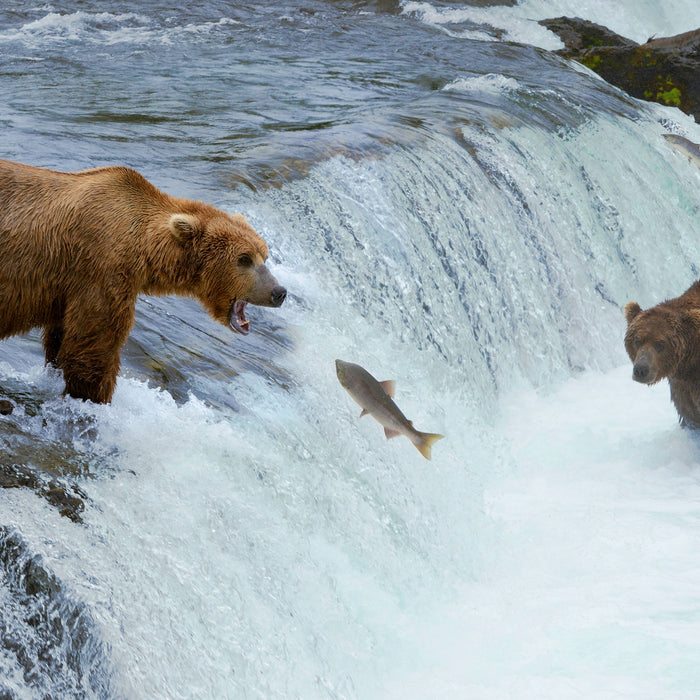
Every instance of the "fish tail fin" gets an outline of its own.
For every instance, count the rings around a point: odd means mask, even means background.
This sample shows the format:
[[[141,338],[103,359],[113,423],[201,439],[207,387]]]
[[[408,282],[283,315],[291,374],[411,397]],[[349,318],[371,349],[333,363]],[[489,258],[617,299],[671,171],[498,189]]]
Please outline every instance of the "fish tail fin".
[[[425,433],[419,432],[418,434],[419,440],[414,443],[417,448],[426,459],[431,460],[431,448],[434,443],[444,437],[443,435],[439,434]]]

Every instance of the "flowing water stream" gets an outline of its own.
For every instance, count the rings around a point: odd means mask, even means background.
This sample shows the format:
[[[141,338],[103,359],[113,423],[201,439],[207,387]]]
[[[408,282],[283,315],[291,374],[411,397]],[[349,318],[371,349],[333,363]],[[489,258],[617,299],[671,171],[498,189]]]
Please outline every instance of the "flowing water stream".
[[[700,171],[661,137],[669,131],[700,142],[699,126],[678,111],[639,102],[549,51],[561,44],[534,20],[564,14],[579,14],[638,40],[700,27],[700,8],[695,1],[602,3],[535,2],[484,7],[442,2],[206,2],[193,9],[167,4],[65,2],[42,6],[17,0],[0,10],[0,118],[2,157],[67,170],[122,162],[169,192],[244,213],[269,244],[271,269],[291,294],[281,309],[250,309],[252,333],[243,339],[211,321],[195,301],[142,297],[112,405],[99,406],[61,399],[62,377],[44,366],[39,332],[0,342],[0,394],[17,405],[0,421],[0,610],[0,698],[694,698],[700,685],[700,442],[679,426],[665,384],[648,389],[634,383],[624,350],[622,306],[632,299],[646,306],[683,292],[700,274]],[[427,463],[406,439],[385,440],[380,426],[360,413],[335,377],[335,358],[359,363],[380,379],[397,380],[396,402],[419,429],[445,434]]]

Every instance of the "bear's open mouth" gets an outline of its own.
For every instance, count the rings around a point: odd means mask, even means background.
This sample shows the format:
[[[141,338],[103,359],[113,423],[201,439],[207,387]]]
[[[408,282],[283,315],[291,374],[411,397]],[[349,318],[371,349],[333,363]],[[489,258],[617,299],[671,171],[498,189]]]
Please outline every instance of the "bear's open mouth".
[[[231,328],[235,331],[245,335],[249,334],[249,322],[246,317],[244,312],[247,305],[247,301],[238,300],[232,305],[229,317],[229,323]]]

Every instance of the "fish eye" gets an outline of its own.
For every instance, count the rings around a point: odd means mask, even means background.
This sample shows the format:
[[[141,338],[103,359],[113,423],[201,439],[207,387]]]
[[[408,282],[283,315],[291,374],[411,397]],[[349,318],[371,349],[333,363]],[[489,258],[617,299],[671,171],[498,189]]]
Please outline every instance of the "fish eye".
[[[250,267],[253,265],[253,261],[250,255],[246,254],[242,254],[244,255],[239,256],[237,260],[237,264],[242,267]]]

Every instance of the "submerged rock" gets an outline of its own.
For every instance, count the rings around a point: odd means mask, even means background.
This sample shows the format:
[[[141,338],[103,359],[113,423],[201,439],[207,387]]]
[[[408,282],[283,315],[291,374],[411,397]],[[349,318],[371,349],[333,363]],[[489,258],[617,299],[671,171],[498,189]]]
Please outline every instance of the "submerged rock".
[[[554,19],[540,20],[541,24],[559,36],[566,46],[556,53],[579,62],[596,72],[608,82],[624,90],[634,97],[676,107],[696,118],[700,117],[700,29],[670,37],[649,40],[643,45],[616,34],[605,27],[582,19],[561,17]]]
[[[2,399],[4,400],[0,400],[0,415],[10,415],[14,409],[14,405],[10,401]]]
[[[3,601],[0,625],[0,698],[115,698],[110,660],[111,648],[101,638],[91,612],[85,603],[74,599],[73,595],[45,564],[41,556],[34,554],[17,531],[0,525],[0,593]]]
[[[77,523],[82,523],[82,514],[87,496],[76,484],[72,484],[51,476],[36,468],[30,466],[17,464],[0,464],[0,488],[26,488],[33,491],[58,510],[61,515]]]

